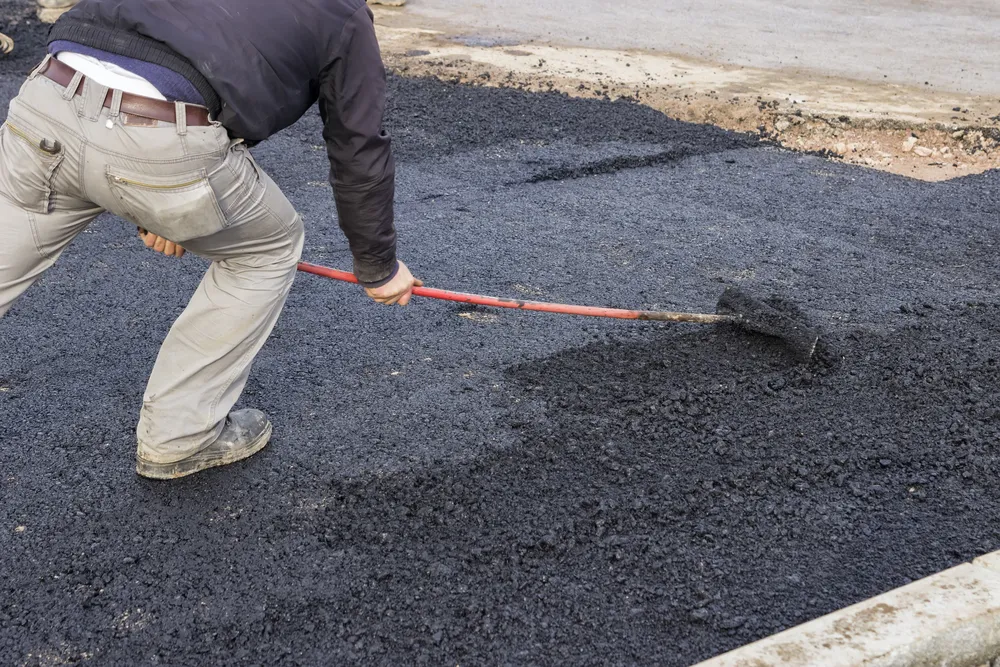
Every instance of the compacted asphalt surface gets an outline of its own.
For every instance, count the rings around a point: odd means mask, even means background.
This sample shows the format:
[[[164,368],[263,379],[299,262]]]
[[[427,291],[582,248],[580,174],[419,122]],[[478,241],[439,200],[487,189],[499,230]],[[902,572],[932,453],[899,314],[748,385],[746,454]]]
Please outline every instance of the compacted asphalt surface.
[[[258,359],[241,404],[266,410],[276,427],[270,447],[246,462],[169,483],[140,479],[134,472],[134,427],[146,379],[161,341],[207,267],[197,256],[170,261],[143,248],[132,225],[108,216],[96,221],[0,324],[0,663],[17,665],[690,664],[1000,547],[998,251],[1000,172],[932,185],[775,148],[747,137],[677,122],[641,106],[392,78],[388,119],[398,158],[397,215],[401,257],[431,286],[520,298],[628,307],[712,311],[726,283],[793,302],[824,332],[825,355],[802,366],[775,341],[720,327],[623,322],[466,307],[417,299],[406,309],[376,306],[356,287],[300,274],[273,337]],[[349,269],[349,253],[336,223],[317,113],[254,150],[307,220],[306,260]],[[0,4],[18,52],[0,63],[0,96],[8,101],[41,53],[44,34],[21,2]]]

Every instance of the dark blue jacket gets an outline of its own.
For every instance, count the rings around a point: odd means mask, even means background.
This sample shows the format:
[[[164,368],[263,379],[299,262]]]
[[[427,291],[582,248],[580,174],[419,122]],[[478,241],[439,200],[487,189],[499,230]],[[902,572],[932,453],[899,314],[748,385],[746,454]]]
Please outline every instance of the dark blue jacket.
[[[324,135],[331,163],[331,176],[341,225],[354,253],[356,275],[364,284],[378,284],[395,272],[395,231],[393,221],[394,169],[389,137],[382,128],[387,83],[370,12],[363,0],[82,0],[51,29],[50,41],[67,40],[112,53],[162,65],[184,75],[199,90],[213,114],[233,136],[259,142],[294,123],[317,101],[325,124]]]

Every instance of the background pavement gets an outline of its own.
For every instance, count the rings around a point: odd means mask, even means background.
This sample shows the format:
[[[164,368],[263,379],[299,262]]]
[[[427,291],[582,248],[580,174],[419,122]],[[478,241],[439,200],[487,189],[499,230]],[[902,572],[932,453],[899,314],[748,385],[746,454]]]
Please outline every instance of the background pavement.
[[[933,86],[953,92],[1000,96],[1000,6],[988,0],[622,0],[612,3],[601,0],[549,0],[537,3],[502,0],[463,2],[456,0],[408,0],[407,11],[431,22],[454,27],[481,38],[535,40],[564,45],[614,49],[649,49],[719,63],[771,69],[805,70],[824,76],[835,76],[864,81]]]

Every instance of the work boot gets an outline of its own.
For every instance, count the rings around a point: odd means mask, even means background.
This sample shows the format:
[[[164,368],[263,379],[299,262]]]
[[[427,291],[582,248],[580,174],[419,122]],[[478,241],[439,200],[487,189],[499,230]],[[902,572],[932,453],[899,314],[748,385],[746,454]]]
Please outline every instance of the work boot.
[[[137,474],[148,478],[165,480],[183,477],[206,469],[236,462],[249,457],[261,450],[268,442],[272,432],[272,425],[261,410],[246,409],[231,412],[219,437],[210,445],[189,457],[173,463],[158,463],[146,460],[137,454]]]
[[[38,5],[37,14],[40,21],[44,23],[53,23],[63,14],[77,4],[78,0],[36,0]]]

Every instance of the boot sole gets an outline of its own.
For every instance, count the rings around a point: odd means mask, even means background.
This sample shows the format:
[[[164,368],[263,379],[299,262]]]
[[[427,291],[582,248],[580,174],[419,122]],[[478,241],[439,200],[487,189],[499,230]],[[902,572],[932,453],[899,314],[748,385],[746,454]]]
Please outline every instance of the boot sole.
[[[150,479],[163,480],[178,479],[205,470],[230,464],[246,459],[260,451],[268,444],[272,431],[272,425],[268,423],[259,437],[245,449],[225,455],[199,458],[198,454],[174,463],[156,463],[137,457],[136,462],[136,470],[139,475]]]

